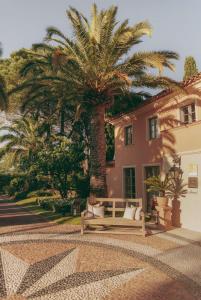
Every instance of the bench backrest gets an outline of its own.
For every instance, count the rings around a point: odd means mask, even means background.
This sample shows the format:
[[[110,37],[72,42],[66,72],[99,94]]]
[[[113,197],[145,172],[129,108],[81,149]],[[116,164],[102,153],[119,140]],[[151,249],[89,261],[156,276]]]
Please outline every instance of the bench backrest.
[[[112,217],[114,217],[116,216],[116,212],[124,212],[126,207],[133,205],[134,206],[138,207],[142,207],[142,198],[133,199],[115,198],[97,198],[95,199],[96,203],[103,203],[103,204],[105,207],[105,211],[108,211],[112,213]]]

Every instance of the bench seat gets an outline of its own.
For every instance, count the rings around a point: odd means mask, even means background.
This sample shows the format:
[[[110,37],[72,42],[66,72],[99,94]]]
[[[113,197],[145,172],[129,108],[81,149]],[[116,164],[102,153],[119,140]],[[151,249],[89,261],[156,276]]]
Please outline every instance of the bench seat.
[[[85,224],[88,225],[99,225],[118,226],[118,225],[121,226],[140,226],[138,227],[142,226],[142,221],[140,220],[134,220],[126,219],[122,217],[114,217],[116,218],[110,217],[107,217],[103,218],[95,218],[85,219]]]

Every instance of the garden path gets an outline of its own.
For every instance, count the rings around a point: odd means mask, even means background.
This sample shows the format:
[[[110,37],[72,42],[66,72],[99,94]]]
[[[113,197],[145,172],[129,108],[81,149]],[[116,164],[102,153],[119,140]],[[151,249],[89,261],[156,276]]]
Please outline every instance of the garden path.
[[[49,222],[44,218],[29,211],[24,207],[20,206],[17,206],[15,202],[11,201],[13,200],[6,196],[0,196],[0,233],[6,233],[10,232],[23,231],[24,229],[29,230],[33,228],[39,228],[54,225],[50,222]]]

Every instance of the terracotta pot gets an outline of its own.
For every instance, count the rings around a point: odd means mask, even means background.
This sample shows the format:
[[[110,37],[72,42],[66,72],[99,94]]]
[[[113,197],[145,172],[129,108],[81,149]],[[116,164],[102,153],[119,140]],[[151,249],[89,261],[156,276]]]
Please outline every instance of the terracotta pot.
[[[158,196],[156,197],[157,205],[161,207],[165,207],[168,206],[168,198],[166,197],[160,197]]]

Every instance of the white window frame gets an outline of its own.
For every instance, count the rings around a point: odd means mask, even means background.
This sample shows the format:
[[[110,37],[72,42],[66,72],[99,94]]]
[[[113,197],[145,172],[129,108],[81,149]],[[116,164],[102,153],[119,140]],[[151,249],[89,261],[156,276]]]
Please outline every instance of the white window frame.
[[[179,107],[180,121],[182,125],[187,125],[195,123],[197,120],[197,114],[198,114],[197,110],[197,106],[195,101],[191,101],[191,102],[186,103],[182,105]],[[194,104],[195,110],[195,121],[185,123],[184,120],[183,115],[183,111],[181,110],[185,107],[189,107],[193,104]]]
[[[125,177],[124,177],[125,175],[124,170],[129,168],[133,168],[135,171],[135,178],[134,182],[135,190],[135,198],[137,198],[137,187],[136,182],[137,174],[136,169],[137,171],[136,165],[125,165],[127,166],[123,166],[122,169],[122,198],[125,198]]]
[[[125,126],[124,127],[124,146],[129,146],[134,144],[134,128],[133,124],[129,124]],[[126,144],[126,130],[129,126],[130,127],[132,128],[132,143],[128,144]]]
[[[160,122],[159,115],[157,114],[155,114],[146,118],[146,137],[147,141],[152,141],[158,139],[160,136]],[[150,131],[149,124],[150,124],[149,120],[154,118],[157,118],[157,136],[156,138],[152,138],[151,140],[150,136]]]

